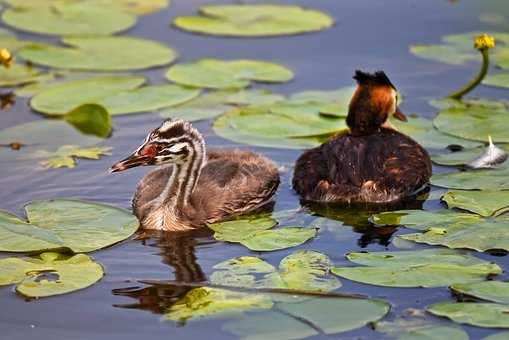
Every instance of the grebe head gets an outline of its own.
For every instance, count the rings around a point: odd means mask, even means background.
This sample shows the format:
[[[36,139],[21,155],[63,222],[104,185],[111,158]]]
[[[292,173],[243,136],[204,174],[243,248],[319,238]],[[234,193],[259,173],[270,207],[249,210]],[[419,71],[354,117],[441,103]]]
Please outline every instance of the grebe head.
[[[128,157],[118,162],[111,167],[111,172],[119,172],[133,167],[146,165],[181,164],[188,163],[196,152],[204,149],[204,141],[201,135],[189,122],[179,119],[172,120],[170,119],[163,122],[160,126],[149,133],[142,144]]]
[[[376,131],[387,121],[388,117],[392,115],[399,120],[406,121],[406,117],[399,109],[397,105],[398,97],[397,90],[383,71],[378,71],[372,74],[357,70],[353,78],[357,81],[358,86],[351,100],[347,119],[347,123],[353,134],[368,134]]]

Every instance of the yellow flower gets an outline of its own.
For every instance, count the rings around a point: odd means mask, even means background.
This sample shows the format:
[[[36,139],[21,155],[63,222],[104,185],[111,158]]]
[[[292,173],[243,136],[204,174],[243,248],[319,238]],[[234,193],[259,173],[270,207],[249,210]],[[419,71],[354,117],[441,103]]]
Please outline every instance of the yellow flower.
[[[8,49],[3,48],[1,49],[0,50],[0,62],[4,67],[8,68],[11,66],[13,59],[13,58]]]
[[[476,37],[474,43],[474,47],[478,50],[485,50],[496,47],[495,46],[495,39],[494,37],[487,34],[483,34]]]

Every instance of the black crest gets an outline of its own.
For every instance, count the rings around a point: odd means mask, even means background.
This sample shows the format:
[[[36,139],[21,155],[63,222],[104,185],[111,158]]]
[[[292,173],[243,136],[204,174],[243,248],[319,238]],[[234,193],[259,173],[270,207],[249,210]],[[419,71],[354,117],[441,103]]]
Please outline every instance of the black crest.
[[[369,73],[363,72],[357,69],[353,78],[357,81],[359,85],[382,85],[393,87],[391,88],[396,89],[387,76],[384,71],[377,71],[374,73]]]

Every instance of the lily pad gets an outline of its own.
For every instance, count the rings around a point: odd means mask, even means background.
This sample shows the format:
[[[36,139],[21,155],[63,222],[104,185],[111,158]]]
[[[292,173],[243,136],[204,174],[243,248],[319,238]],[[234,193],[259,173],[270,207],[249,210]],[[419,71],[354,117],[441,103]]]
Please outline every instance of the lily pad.
[[[213,127],[215,132],[221,137],[232,140],[238,143],[268,147],[285,148],[305,148],[317,146],[336,132],[346,129],[346,121],[342,118],[324,116],[319,113],[324,104],[318,103],[309,103],[305,105],[282,102],[265,106],[250,106],[231,110],[231,111],[215,120]]]
[[[170,48],[155,41],[131,37],[81,37],[65,38],[61,41],[70,47],[64,47],[38,43],[26,46],[18,51],[18,56],[33,63],[49,67],[77,70],[94,71],[121,71],[152,68],[169,64],[177,57],[176,52]]]
[[[482,338],[482,340],[505,340],[509,339],[509,332],[498,332],[500,333],[493,334],[489,336]]]
[[[145,81],[145,77],[135,76],[122,76],[94,77],[67,82],[53,86],[40,92],[32,98],[30,104],[34,110],[52,116],[63,115],[78,106],[92,103],[103,106],[112,115],[135,113],[154,110],[183,103],[199,95],[200,91],[173,85],[157,85],[140,87]]]
[[[457,172],[436,174],[431,177],[431,184],[441,187],[446,188],[462,190],[486,190],[490,191],[509,190],[509,168],[504,168],[502,169],[476,170]]]
[[[409,116],[407,122],[402,122],[391,118],[391,122],[400,132],[409,136],[425,148],[430,149],[443,149],[451,145],[458,145],[467,148],[473,148],[482,145],[481,143],[475,142],[468,140],[451,136],[443,133],[433,127],[433,122],[427,119],[420,117],[413,117]]]
[[[37,257],[25,258],[8,258],[0,259],[0,285],[17,284],[16,291],[27,297],[37,298],[63,294],[68,293],[89,287],[101,279],[104,274],[101,265],[95,262],[87,255],[81,254],[70,256],[57,253],[47,252],[41,254]]]
[[[509,88],[509,73],[502,73],[500,74],[490,75],[486,77],[483,81],[483,84],[491,86],[501,87],[505,88]]]
[[[499,328],[509,328],[509,306],[492,303],[448,303],[439,303],[427,307],[427,311],[435,315],[446,317],[456,322],[480,327]]]
[[[502,273],[502,269],[498,265],[466,255],[466,254],[449,250],[433,250],[366,253],[351,253],[346,256],[351,262],[367,265],[366,267],[334,267],[331,273],[351,280],[369,284],[393,287],[433,287],[446,286],[456,283],[465,283],[482,281],[489,275]]]
[[[112,120],[108,111],[102,106],[95,104],[84,104],[77,107],[66,114],[65,113],[64,119],[83,133],[93,135],[104,138],[110,136],[112,129]]]
[[[60,120],[43,120],[41,121],[35,121],[18,125],[7,129],[0,130],[0,144],[6,145],[12,143],[19,143],[23,145],[30,146],[37,148],[56,148],[62,145],[71,144],[78,144],[83,147],[93,145],[102,141],[103,139],[96,136],[82,134],[71,125],[64,121]]]
[[[469,336],[464,330],[459,327],[449,326],[436,323],[430,323],[430,321],[424,318],[420,318],[416,317],[412,318],[399,317],[393,322],[382,321],[375,324],[375,330],[386,334],[398,340],[437,340],[441,339],[458,340],[468,340]]]
[[[200,7],[199,16],[183,16],[177,17],[174,21],[175,26],[184,30],[199,33],[223,36],[232,36],[255,37],[267,36],[288,35],[318,31],[331,27],[334,23],[333,19],[328,15],[317,10],[305,9],[301,7],[284,5],[238,4],[240,5],[210,5]]]
[[[46,6],[40,6],[36,8],[11,8],[4,11],[2,15],[2,19],[4,23],[14,28],[25,31],[43,34],[58,35],[106,35],[115,33],[126,30],[136,23],[136,17],[122,10],[109,7],[99,7],[94,4],[83,2],[67,4],[57,3]]]
[[[286,227],[273,230],[268,230],[277,225],[277,221],[266,215],[251,217],[225,222],[210,224],[208,227],[215,231],[214,238],[218,240],[229,242],[240,243],[250,249],[256,251],[270,251],[284,249],[299,245],[316,236],[316,229],[297,227]]]
[[[507,118],[509,114],[509,109],[505,107],[497,109],[483,105],[471,105],[465,108],[456,107],[450,108],[440,111],[438,115],[433,122],[434,126],[443,133],[461,138],[477,141],[486,142],[490,135],[494,142],[504,143],[509,142],[509,119]]]
[[[371,221],[379,227],[403,225],[409,228],[421,230],[426,230],[433,227],[445,226],[459,224],[467,224],[467,225],[479,223],[484,220],[478,215],[467,213],[460,213],[449,210],[430,211],[420,210],[401,210],[399,211],[385,212],[371,216]]]
[[[505,304],[509,304],[509,282],[493,281],[486,281],[482,282],[469,284],[455,284],[450,287],[452,291],[492,302],[495,302]]]
[[[505,191],[448,191],[441,199],[446,202],[449,208],[458,208],[478,214],[485,217],[502,215],[509,210],[509,192]]]
[[[482,33],[487,33],[495,38],[497,42],[497,46],[492,53],[492,58],[495,64],[500,67],[505,68],[509,67],[509,36],[507,33],[491,32],[469,32],[467,33],[448,35],[442,37],[443,44],[418,44],[410,46],[410,52],[413,54],[423,58],[448,64],[459,65],[472,61],[480,61],[481,57],[478,52],[473,46],[474,38]]]
[[[101,147],[81,148],[75,145],[64,145],[54,152],[50,152],[41,150],[31,157],[40,158],[46,158],[39,163],[44,167],[53,169],[62,167],[72,168],[76,167],[76,158],[93,159],[100,159],[101,156],[110,155],[111,147]]]
[[[359,328],[383,318],[388,312],[390,307],[386,302],[378,300],[357,299],[333,297],[313,298],[307,300],[276,305],[276,310],[280,310],[284,313],[273,311],[261,311],[249,314],[249,316],[228,322],[222,327],[227,331],[245,339],[257,340],[270,339],[301,339],[322,333],[331,334],[344,332]]]
[[[25,84],[32,83],[47,79],[51,76],[36,69],[25,65],[17,64],[13,64],[8,68],[0,67],[0,87],[8,87],[21,85]]]
[[[293,78],[293,72],[287,68],[281,65],[257,60],[237,60],[225,61],[217,59],[202,59],[192,63],[178,64],[170,67],[166,75],[167,79],[176,83],[187,86],[220,89],[237,89],[246,87],[250,85],[251,81],[264,82],[287,82]]]
[[[213,284],[228,286],[247,288],[272,288],[293,289],[303,291],[315,291],[328,292],[340,287],[341,283],[335,278],[327,275],[332,264],[329,258],[325,255],[318,252],[306,250],[297,251],[286,257],[280,262],[278,271],[268,263],[256,257],[246,256],[236,258],[222,262],[214,266],[215,270],[210,279]]]
[[[229,290],[205,287],[200,287],[192,290],[179,300],[169,309],[165,315],[166,319],[184,323],[189,319],[199,318],[211,316],[218,314],[236,314],[241,313],[245,310],[254,309],[269,309],[274,305],[268,294],[257,294],[238,292]]]
[[[462,166],[466,165],[470,161],[471,161],[481,155],[484,151],[484,147],[478,147],[476,148],[466,149],[459,151],[441,154],[437,154],[431,155],[431,159],[435,164],[447,166]]]
[[[424,243],[432,245],[441,245],[446,247],[459,249],[464,248],[471,249],[482,252],[488,250],[497,249],[501,249],[509,251],[509,234],[507,231],[507,226],[509,219],[503,215],[496,218],[483,220],[475,223],[462,223],[446,225],[444,222],[443,227],[431,227],[423,233],[407,234],[399,236],[404,239],[419,243]]]
[[[77,253],[94,251],[122,241],[132,235],[137,229],[139,224],[136,218],[128,212],[115,207],[97,203],[65,199],[57,199],[53,200],[34,201],[25,206],[27,221],[21,219],[16,216],[4,211],[0,211],[0,251],[20,252],[41,251],[52,249],[67,248]]]

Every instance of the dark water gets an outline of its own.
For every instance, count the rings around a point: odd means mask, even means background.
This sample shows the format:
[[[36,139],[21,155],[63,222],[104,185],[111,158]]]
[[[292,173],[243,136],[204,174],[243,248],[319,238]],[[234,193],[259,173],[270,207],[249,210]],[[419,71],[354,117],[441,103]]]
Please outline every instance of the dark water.
[[[509,6],[505,0],[464,1],[366,0],[277,1],[308,6],[330,12],[338,23],[333,28],[323,32],[300,36],[263,39],[228,39],[191,35],[171,28],[167,25],[175,15],[194,13],[198,5],[227,1],[175,0],[169,9],[141,18],[138,25],[128,34],[160,40],[178,49],[181,62],[203,57],[263,59],[282,63],[295,70],[296,78],[292,83],[262,87],[283,93],[312,89],[331,89],[352,84],[353,69],[384,69],[405,96],[403,111],[433,117],[434,111],[427,103],[428,99],[442,96],[469,79],[479,66],[475,64],[460,67],[438,64],[416,58],[408,53],[408,44],[420,42],[437,42],[442,35],[477,30],[508,30],[509,23],[496,25],[479,20],[479,16],[495,14],[509,18]],[[183,327],[161,320],[160,312],[185,291],[140,284],[137,280],[204,280],[212,271],[212,266],[220,261],[242,255],[255,255],[275,265],[295,249],[265,253],[254,253],[241,246],[214,242],[208,235],[189,239],[129,241],[91,255],[105,266],[107,274],[101,282],[90,288],[68,295],[28,302],[13,293],[13,286],[0,288],[0,339],[198,339],[206,337],[211,339],[234,338],[220,329],[222,321],[212,320],[193,322]],[[30,200],[59,197],[72,197],[108,203],[128,208],[136,183],[150,169],[137,169],[121,174],[109,175],[106,170],[114,161],[124,156],[141,142],[146,133],[161,121],[158,115],[149,113],[114,118],[115,130],[113,137],[103,144],[114,147],[113,155],[97,161],[80,160],[77,168],[69,170],[41,170],[35,163],[0,163],[0,208],[22,214],[22,205]],[[321,232],[317,238],[298,248],[319,250],[329,255],[336,264],[346,263],[344,253],[351,251],[376,251],[396,249],[391,243],[391,234],[379,235],[366,226],[363,216],[355,212],[334,211],[329,213],[343,221]],[[342,279],[343,285],[340,291],[358,293],[389,300],[393,307],[389,319],[401,314],[406,308],[423,308],[427,305],[452,299],[447,288],[425,289],[402,289],[378,287],[355,283]],[[299,152],[273,149],[257,149],[285,167],[282,183],[277,195],[276,210],[299,207],[299,201],[290,188],[291,167]],[[9,110],[0,113],[0,126],[4,128],[42,118],[29,110],[26,100],[18,97],[16,105]],[[234,144],[214,135],[210,128],[211,120],[194,124],[205,134],[209,146],[230,146]],[[382,335],[367,327],[331,337],[345,339],[380,339]],[[494,261],[508,270],[509,257],[475,254],[480,257]],[[494,331],[465,326],[472,339],[478,339]],[[492,89],[482,88],[477,90],[477,95],[502,97],[507,93]],[[156,83],[162,83],[164,69],[145,72]],[[131,296],[114,295],[111,291],[129,287],[139,287]],[[439,202],[432,200],[423,203],[426,208],[439,208]],[[30,35],[20,36],[35,39]]]

